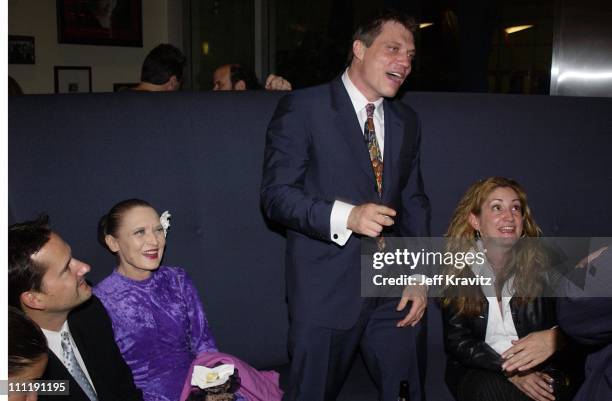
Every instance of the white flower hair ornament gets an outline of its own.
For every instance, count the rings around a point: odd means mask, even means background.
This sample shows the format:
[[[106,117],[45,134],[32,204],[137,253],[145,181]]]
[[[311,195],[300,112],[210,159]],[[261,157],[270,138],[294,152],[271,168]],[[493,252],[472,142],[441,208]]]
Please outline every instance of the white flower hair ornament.
[[[166,211],[164,211],[160,217],[160,224],[161,224],[164,231],[164,235],[166,238],[168,230],[171,224],[170,223],[171,215],[167,209]]]

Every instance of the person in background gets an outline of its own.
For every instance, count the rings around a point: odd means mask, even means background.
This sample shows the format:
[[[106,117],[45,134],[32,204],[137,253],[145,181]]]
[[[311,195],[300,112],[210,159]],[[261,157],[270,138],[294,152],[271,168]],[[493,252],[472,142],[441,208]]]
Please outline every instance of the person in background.
[[[584,265],[576,269],[575,273],[582,278],[583,287],[574,286],[569,280],[564,293],[565,297],[559,299],[557,309],[559,325],[566,334],[577,342],[589,346],[589,353],[586,359],[585,372],[585,380],[573,401],[612,400],[612,299],[610,285],[612,281],[612,250],[609,245],[594,252],[584,261]]]
[[[240,64],[225,64],[217,68],[213,74],[213,91],[233,91],[256,90],[262,88],[253,72]],[[290,91],[292,88],[291,84],[281,76],[270,74],[267,78],[264,87],[267,90],[273,90]]]
[[[180,50],[171,44],[160,44],[150,51],[143,63],[141,73],[141,82],[132,89],[139,91],[178,91],[181,87],[184,67],[186,62],[186,58]]]
[[[457,206],[446,234],[448,239],[447,252],[479,252],[484,256],[461,270],[449,265],[447,274],[467,278],[482,277],[492,280],[475,286],[459,285],[446,288],[442,301],[445,348],[448,356],[445,379],[450,391],[458,401],[503,400],[570,400],[580,381],[579,364],[574,362],[573,354],[578,352],[569,345],[557,324],[555,307],[556,299],[550,295],[555,284],[546,253],[532,240],[519,239],[539,237],[541,232],[527,203],[527,195],[520,185],[514,181],[503,177],[491,177],[475,183],[468,189]]]
[[[182,52],[174,46],[169,44],[159,44],[146,57],[142,67],[140,84],[130,89],[138,91],[180,91],[186,59]],[[226,64],[217,68],[213,75],[213,90],[250,90],[261,89],[259,82],[252,71],[239,64]],[[271,74],[266,78],[265,90],[291,90],[291,84],[282,77]]]
[[[130,370],[123,359],[114,340],[110,319],[100,301],[94,296],[85,278],[90,269],[89,265],[74,258],[70,246],[50,228],[47,216],[41,216],[36,220],[15,224],[9,227],[8,244],[8,272],[9,304],[19,308],[41,328],[49,348],[47,365],[41,380],[68,380],[69,395],[40,395],[40,400],[77,401],[142,401],[142,393],[135,387]]]
[[[46,339],[39,327],[19,309],[9,306],[8,313],[8,375],[9,381],[24,382],[39,379],[43,374],[46,368],[48,360],[47,352],[48,352]],[[9,392],[9,401],[37,401],[37,392]]]
[[[112,319],[115,339],[125,359],[133,372],[136,385],[143,390],[145,401],[184,401],[189,395],[191,374],[194,363],[212,367],[218,362],[234,364],[239,369],[240,385],[236,395],[239,401],[280,401],[282,393],[278,386],[278,374],[274,372],[259,372],[237,358],[219,352],[197,291],[187,273],[181,267],[160,266],[166,245],[166,233],[169,226],[169,213],[164,213],[161,218],[150,204],[140,199],[128,199],[116,204],[100,220],[98,230],[98,240],[104,247],[117,256],[118,265],[112,274],[95,286],[94,292],[101,300]]]

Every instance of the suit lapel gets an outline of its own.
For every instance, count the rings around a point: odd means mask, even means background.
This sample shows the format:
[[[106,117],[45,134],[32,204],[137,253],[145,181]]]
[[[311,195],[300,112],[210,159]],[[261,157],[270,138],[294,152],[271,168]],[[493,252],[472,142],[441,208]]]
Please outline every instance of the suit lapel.
[[[375,184],[375,179],[369,155],[363,134],[363,129],[360,125],[349,96],[344,86],[340,77],[331,82],[332,100],[332,104],[335,109],[336,113],[334,121],[335,129],[341,132],[360,170]]]
[[[48,363],[43,378],[47,380],[68,380],[69,384],[69,388],[68,388],[70,395],[68,399],[72,401],[77,400],[89,401],[89,399],[80,386],[68,371],[57,356],[50,350],[48,352]]]
[[[383,172],[383,200],[387,203],[393,178],[394,170],[393,166],[397,166],[398,160],[403,142],[404,123],[398,116],[392,106],[391,102],[385,99],[383,102],[384,118],[385,122]]]
[[[91,349],[88,346],[92,339],[86,342],[83,336],[78,323],[72,318],[74,312],[68,316],[68,323],[70,328],[70,332],[81,356],[93,385],[98,396],[100,399],[100,393],[103,386],[98,381],[97,373],[98,371],[95,366],[96,355],[92,355]]]

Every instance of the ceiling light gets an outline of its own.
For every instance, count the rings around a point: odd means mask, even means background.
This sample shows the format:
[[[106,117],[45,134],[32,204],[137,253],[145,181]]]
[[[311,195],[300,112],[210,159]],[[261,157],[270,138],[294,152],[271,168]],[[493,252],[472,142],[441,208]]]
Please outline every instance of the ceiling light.
[[[520,25],[518,26],[512,26],[504,29],[507,34],[510,34],[524,30],[528,29],[533,27],[535,25]]]

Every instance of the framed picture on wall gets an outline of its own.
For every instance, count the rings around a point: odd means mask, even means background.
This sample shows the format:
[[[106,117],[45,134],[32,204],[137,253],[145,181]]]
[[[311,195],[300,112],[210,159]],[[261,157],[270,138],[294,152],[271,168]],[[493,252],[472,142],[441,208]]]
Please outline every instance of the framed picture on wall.
[[[58,43],[120,46],[142,47],[142,0],[56,0],[57,9]]]
[[[75,66],[54,66],[54,79],[55,93],[83,93],[92,92],[92,88],[91,67]]]
[[[9,35],[8,48],[8,64],[35,64],[35,38],[31,36],[25,36]]]

